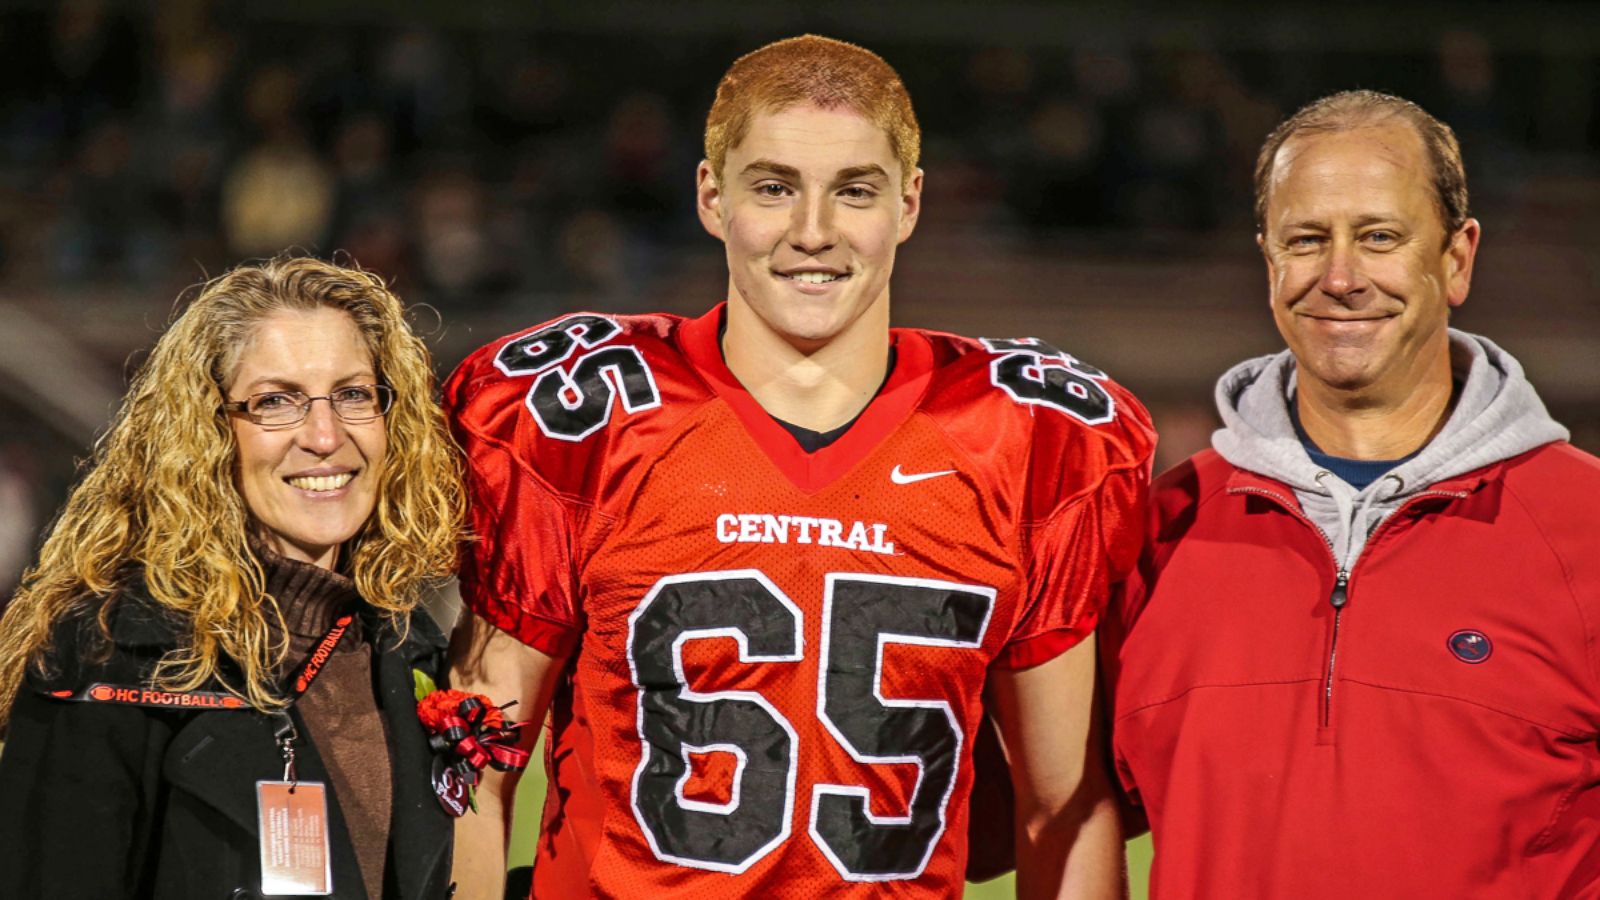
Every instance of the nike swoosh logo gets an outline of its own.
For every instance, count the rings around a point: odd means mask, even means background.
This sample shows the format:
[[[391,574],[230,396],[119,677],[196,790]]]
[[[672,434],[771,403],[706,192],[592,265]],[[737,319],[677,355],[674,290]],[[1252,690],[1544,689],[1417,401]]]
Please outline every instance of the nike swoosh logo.
[[[955,474],[956,470],[947,470],[910,474],[904,473],[897,464],[890,473],[890,478],[893,483],[902,485],[914,483],[951,474]]]

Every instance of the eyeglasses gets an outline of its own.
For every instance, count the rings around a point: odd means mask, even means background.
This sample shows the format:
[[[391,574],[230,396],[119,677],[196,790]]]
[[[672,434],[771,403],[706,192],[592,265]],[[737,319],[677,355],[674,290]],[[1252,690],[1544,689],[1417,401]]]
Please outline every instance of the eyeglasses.
[[[370,385],[352,385],[339,388],[329,395],[309,396],[299,391],[277,391],[257,393],[242,401],[224,402],[220,410],[242,413],[256,424],[271,427],[297,425],[308,417],[312,402],[316,400],[327,400],[336,416],[345,423],[356,424],[368,422],[387,414],[394,400],[394,390],[386,385],[374,384]]]

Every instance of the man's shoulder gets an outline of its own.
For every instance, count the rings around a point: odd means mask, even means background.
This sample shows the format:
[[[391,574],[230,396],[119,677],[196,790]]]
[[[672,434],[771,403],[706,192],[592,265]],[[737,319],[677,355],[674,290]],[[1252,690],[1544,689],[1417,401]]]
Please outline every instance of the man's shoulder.
[[[1574,498],[1600,496],[1600,458],[1561,440],[1535,448],[1499,464],[1505,485],[1538,517],[1557,517],[1600,525],[1600,509],[1591,503],[1574,502]]]
[[[1229,480],[1241,471],[1213,449],[1206,448],[1166,470],[1154,479],[1152,486],[1152,495],[1197,500],[1225,487]]]
[[[1159,540],[1171,534],[1174,523],[1189,523],[1201,514],[1201,508],[1213,505],[1217,498],[1225,496],[1230,487],[1238,486],[1241,479],[1254,483],[1259,489],[1290,494],[1290,488],[1279,486],[1267,479],[1236,467],[1213,449],[1207,448],[1164,471],[1152,481],[1148,509],[1148,531]]]
[[[1600,497],[1600,459],[1563,441],[1548,443],[1492,466],[1481,475],[1492,485],[1497,481],[1501,489],[1473,491],[1475,498],[1481,497],[1482,519],[1494,523],[1499,543],[1524,547],[1538,556],[1548,551],[1558,564],[1562,579],[1592,618],[1595,605],[1600,603],[1600,556],[1595,551],[1600,532],[1600,510],[1589,498]]]
[[[1600,484],[1600,458],[1565,441],[1554,441],[1528,451],[1506,462],[1507,478],[1567,480],[1585,486]]]

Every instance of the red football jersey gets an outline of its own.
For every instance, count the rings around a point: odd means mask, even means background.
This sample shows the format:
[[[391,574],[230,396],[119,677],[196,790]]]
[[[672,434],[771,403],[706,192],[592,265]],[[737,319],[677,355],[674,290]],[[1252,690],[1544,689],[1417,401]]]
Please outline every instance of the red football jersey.
[[[465,361],[445,386],[445,402],[468,458],[475,538],[467,547],[461,578],[464,600],[476,614],[539,650],[576,657],[553,704],[546,762],[550,783],[534,876],[536,897],[868,897],[892,887],[902,896],[957,897],[963,888],[971,752],[988,668],[1033,666],[1069,649],[1093,629],[1109,586],[1136,556],[1153,433],[1143,407],[1102,373],[1037,340],[978,341],[916,330],[894,329],[895,367],[877,396],[838,441],[810,455],[741,388],[720,357],[720,307],[703,317],[573,315],[490,344]]]

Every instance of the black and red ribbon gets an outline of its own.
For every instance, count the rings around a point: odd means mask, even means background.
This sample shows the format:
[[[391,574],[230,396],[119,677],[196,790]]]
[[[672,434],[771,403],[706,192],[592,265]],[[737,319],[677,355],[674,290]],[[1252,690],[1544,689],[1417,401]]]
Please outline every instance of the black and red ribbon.
[[[488,766],[500,771],[520,771],[526,767],[530,754],[517,746],[524,723],[506,722],[499,708],[492,707],[482,695],[462,695],[454,707],[446,710],[434,721],[425,723],[431,732],[430,744],[435,753],[447,755],[447,763],[469,785],[476,785],[483,770]]]

